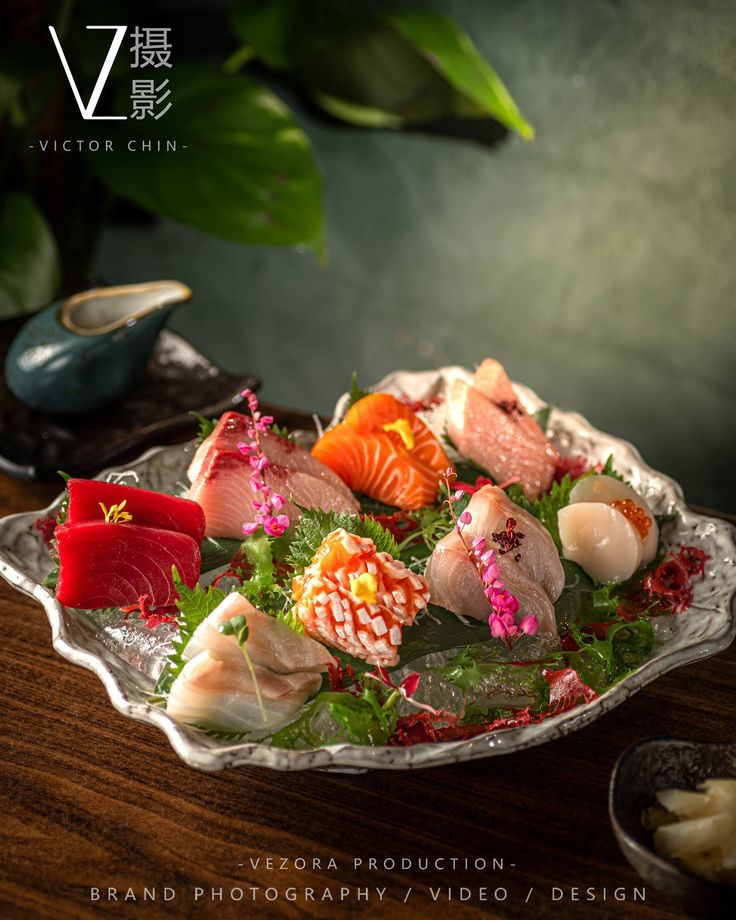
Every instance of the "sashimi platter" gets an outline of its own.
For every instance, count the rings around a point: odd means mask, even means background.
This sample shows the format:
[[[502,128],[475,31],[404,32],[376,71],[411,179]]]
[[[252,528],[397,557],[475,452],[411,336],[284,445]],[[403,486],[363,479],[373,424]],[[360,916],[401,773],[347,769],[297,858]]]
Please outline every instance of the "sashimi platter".
[[[648,467],[630,444],[598,431],[579,415],[548,406],[528,388],[511,382],[501,364],[489,357],[473,371],[458,367],[392,374],[367,391],[354,379],[325,429],[289,431],[264,413],[254,392],[219,419],[203,419],[197,442],[151,450],[136,462],[91,480],[67,478],[64,492],[48,510],[0,520],[0,570],[7,579],[42,602],[51,621],[54,647],[66,658],[99,674],[117,711],[162,728],[180,757],[195,768],[214,770],[240,765],[351,770],[432,766],[524,749],[586,725],[661,673],[726,648],[735,636],[736,548],[731,525],[689,510],[676,483]]]

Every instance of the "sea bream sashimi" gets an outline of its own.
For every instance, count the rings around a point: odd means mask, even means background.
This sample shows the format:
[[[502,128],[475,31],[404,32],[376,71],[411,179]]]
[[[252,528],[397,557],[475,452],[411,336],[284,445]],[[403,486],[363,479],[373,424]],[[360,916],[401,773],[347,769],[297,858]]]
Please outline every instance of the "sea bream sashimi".
[[[235,592],[228,596],[196,629],[181,655],[187,663],[172,685],[166,710],[179,721],[229,731],[271,730],[291,721],[308,698],[318,690],[322,682],[322,675],[336,659],[325,647],[310,637],[295,632],[282,622],[258,610],[244,597]],[[242,646],[235,635],[224,635],[219,628],[224,622],[243,615],[248,631]]]
[[[59,577],[55,597],[66,606],[82,609],[130,606],[146,595],[148,608],[172,607],[178,596],[172,580],[172,567],[176,566],[183,583],[194,588],[199,578],[201,563],[199,544],[186,534],[128,523],[84,522],[76,524],[65,524],[56,528],[55,537],[59,560]]]
[[[256,498],[251,479],[251,466],[236,445],[246,437],[246,418],[238,413],[227,413],[212,433],[197,450],[188,471],[191,484],[187,497],[201,506],[205,514],[207,536],[216,537],[243,538],[243,524],[256,520],[256,512],[253,503]],[[260,434],[261,451],[269,463],[263,474],[267,486],[288,499],[283,511],[292,521],[299,516],[299,508],[318,508],[328,511],[356,513],[359,509],[357,500],[337,475],[299,446],[269,430]]]
[[[473,495],[466,509],[472,520],[463,527],[462,536],[455,529],[439,541],[430,558],[426,573],[432,601],[458,614],[480,619],[487,618],[491,612],[477,569],[469,557],[468,548],[476,536],[484,537],[488,546],[494,550],[501,577],[510,591],[518,600],[524,614],[532,614],[538,619],[540,632],[556,632],[553,602],[559,597],[565,582],[564,572],[554,543],[550,535],[540,522],[510,500],[502,490],[494,486],[484,486]]]
[[[167,702],[167,712],[179,722],[222,731],[271,731],[291,721],[305,703],[320,687],[322,679],[320,674],[309,672],[279,674],[259,665],[253,665],[255,680],[244,658],[221,657],[205,649],[189,661],[173,683]]]
[[[192,537],[197,544],[201,544],[205,529],[204,513],[199,505],[189,500],[149,490],[112,482],[71,478],[67,482],[68,500],[66,523],[73,524],[89,521],[104,521],[115,507],[124,509],[126,519],[138,525],[147,526],[184,533]]]
[[[526,412],[504,369],[497,361],[487,359],[481,363],[470,384],[462,380],[455,381],[448,400],[447,431],[460,454],[490,473],[498,481],[517,479],[521,484],[528,499],[534,500],[550,488],[558,456],[535,419]]]
[[[285,624],[255,608],[243,595],[233,592],[197,627],[182,653],[184,659],[189,660],[205,650],[222,657],[242,658],[242,652],[234,635],[224,635],[218,630],[221,623],[240,615],[245,616],[248,628],[247,649],[253,663],[264,666],[277,673],[310,672],[323,672],[336,660],[325,646],[306,635],[295,632]]]

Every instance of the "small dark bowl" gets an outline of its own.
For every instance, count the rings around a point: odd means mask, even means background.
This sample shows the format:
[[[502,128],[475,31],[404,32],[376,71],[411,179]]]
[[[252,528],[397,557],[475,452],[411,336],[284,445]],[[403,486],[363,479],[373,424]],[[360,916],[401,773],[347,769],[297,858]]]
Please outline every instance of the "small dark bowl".
[[[609,794],[609,811],[615,834],[626,859],[647,882],[678,903],[688,916],[700,920],[732,920],[736,915],[736,886],[715,883],[689,872],[674,862],[658,855],[654,850],[653,833],[641,825],[642,810],[655,803],[656,792],[669,788],[692,789],[707,778],[736,778],[736,742],[712,743],[666,738],[649,738],[641,741],[629,748],[619,759],[613,771]]]

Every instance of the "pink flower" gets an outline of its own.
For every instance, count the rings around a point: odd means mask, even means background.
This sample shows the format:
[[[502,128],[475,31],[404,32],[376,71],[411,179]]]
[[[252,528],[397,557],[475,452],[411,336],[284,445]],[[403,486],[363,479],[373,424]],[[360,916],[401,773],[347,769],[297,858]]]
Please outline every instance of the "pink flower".
[[[366,677],[374,678],[389,688],[400,693],[408,703],[417,708],[438,716],[439,712],[429,705],[411,699],[419,686],[420,676],[417,672],[410,673],[398,686],[392,681],[386,669],[382,666],[377,666],[375,671],[366,674]]]
[[[538,631],[539,625],[537,618],[530,614],[521,619],[518,625],[520,630],[527,635],[533,635]]]
[[[463,525],[469,525],[472,521],[472,516],[468,511],[464,511],[459,518],[459,523]]]

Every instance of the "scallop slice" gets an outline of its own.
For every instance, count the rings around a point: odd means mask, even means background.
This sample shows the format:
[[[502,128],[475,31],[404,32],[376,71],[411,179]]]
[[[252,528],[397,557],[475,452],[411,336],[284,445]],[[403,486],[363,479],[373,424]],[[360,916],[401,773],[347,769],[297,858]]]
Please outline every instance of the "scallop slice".
[[[640,567],[643,551],[643,544],[637,532],[624,515],[609,505],[596,502],[577,502],[561,509],[558,513],[558,524],[564,557],[579,564],[596,581],[603,583],[621,582],[630,577]]]
[[[646,502],[635,490],[625,483],[613,477],[601,474],[582,477],[572,488],[570,494],[570,503],[597,502],[608,504],[614,501],[621,501],[630,500],[646,514],[652,520],[646,538],[642,538],[638,531],[634,528],[638,536],[643,542],[642,564],[646,565],[654,559],[657,552],[659,537],[659,529],[654,515]]]

